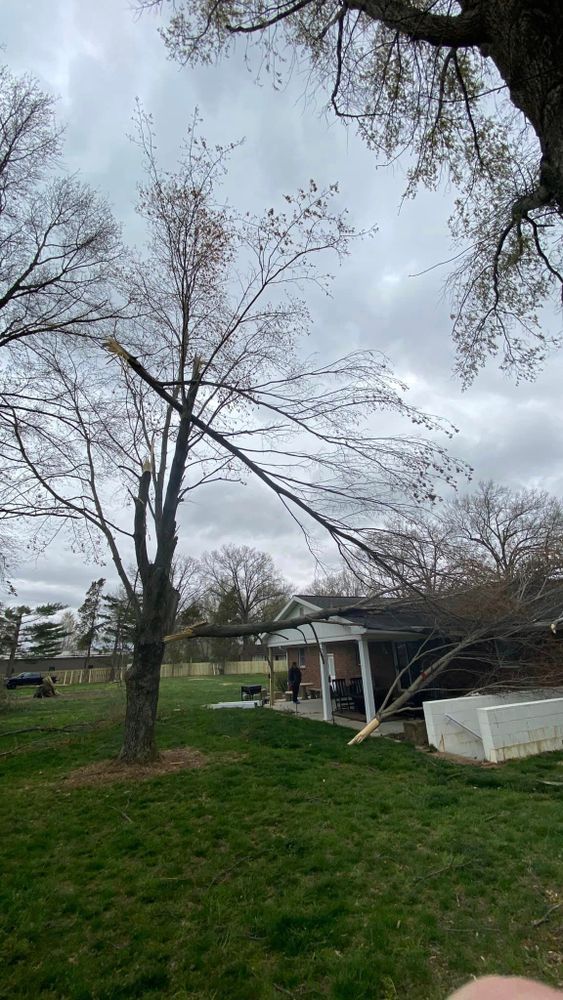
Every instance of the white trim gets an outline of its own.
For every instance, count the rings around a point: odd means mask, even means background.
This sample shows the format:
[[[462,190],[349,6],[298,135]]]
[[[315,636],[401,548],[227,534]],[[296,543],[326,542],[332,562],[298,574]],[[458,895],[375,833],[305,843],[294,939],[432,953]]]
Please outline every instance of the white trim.
[[[321,690],[323,705],[323,718],[325,722],[333,722],[330,681],[329,679],[328,660],[328,655],[325,644],[320,644],[321,654],[319,662]]]
[[[376,712],[373,688],[373,683],[371,671],[371,664],[367,637],[362,637],[357,640],[363,688],[366,717],[366,722],[370,722],[375,716]]]
[[[275,620],[283,620],[287,612],[293,605],[305,607],[313,611],[321,611],[321,608],[317,605],[302,599],[293,596],[277,615]]]
[[[345,628],[351,630],[344,633],[340,631],[330,635],[322,635],[321,643],[356,642],[359,637],[365,637],[368,641],[377,642],[389,642],[412,641],[419,637],[419,633],[407,632],[395,632],[369,631],[358,626],[348,625],[342,625],[337,622],[330,622],[341,630]],[[302,626],[299,634],[295,629],[296,635],[292,637],[283,636],[283,629],[278,633],[271,633],[265,636],[264,644],[268,646],[279,647],[291,646],[316,645],[316,640],[310,626]],[[310,629],[310,635],[306,632]]]

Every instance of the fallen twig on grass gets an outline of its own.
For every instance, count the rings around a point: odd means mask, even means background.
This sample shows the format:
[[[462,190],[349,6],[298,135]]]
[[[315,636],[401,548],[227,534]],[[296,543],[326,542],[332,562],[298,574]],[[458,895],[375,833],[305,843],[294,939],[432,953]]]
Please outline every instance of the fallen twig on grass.
[[[30,741],[22,745],[0,753],[0,758],[18,753],[22,753],[28,750],[34,750],[38,749],[37,744],[42,745],[43,749],[49,749],[59,747],[60,743],[47,742],[44,740],[40,739]]]
[[[16,730],[0,732],[0,738],[24,734],[34,732],[63,732],[75,729],[90,728],[94,728],[101,723],[71,723],[65,726],[51,727],[35,726]]]
[[[417,876],[414,880],[415,882],[428,879],[451,869],[460,869],[467,866],[468,861],[457,863],[452,861],[446,865],[431,871],[424,875]]]
[[[124,810],[120,810],[118,807],[110,806],[110,810],[111,809],[119,814],[126,820],[133,825],[133,821],[130,817]]]
[[[539,926],[547,921],[552,913],[559,909],[563,904],[563,900],[550,906],[547,910],[542,917],[532,921],[532,926],[536,927]]]
[[[222,881],[233,871],[240,865],[247,861],[255,860],[258,852],[237,859],[235,863],[228,868],[216,874],[209,884],[207,889],[209,889],[214,885]]]

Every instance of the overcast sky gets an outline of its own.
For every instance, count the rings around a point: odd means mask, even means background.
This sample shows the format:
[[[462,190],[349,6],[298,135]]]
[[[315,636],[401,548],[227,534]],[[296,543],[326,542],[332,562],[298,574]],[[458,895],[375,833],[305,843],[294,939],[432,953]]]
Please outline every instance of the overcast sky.
[[[410,384],[409,402],[451,420],[460,430],[449,450],[475,467],[475,478],[491,478],[515,487],[538,486],[563,496],[561,389],[563,354],[554,355],[535,383],[516,386],[491,363],[465,394],[454,375],[448,301],[442,292],[447,270],[438,268],[418,277],[412,276],[450,255],[447,227],[452,195],[422,193],[399,210],[403,181],[401,169],[381,169],[353,132],[323,113],[323,95],[306,94],[306,77],[296,75],[284,91],[274,91],[266,79],[258,85],[240,53],[218,66],[188,71],[169,61],[157,30],[159,19],[152,12],[138,19],[124,0],[5,0],[0,9],[4,60],[13,72],[31,71],[59,101],[60,119],[67,123],[65,164],[107,195],[131,242],[143,240],[134,212],[135,184],[139,177],[139,157],[127,138],[136,97],[155,118],[161,156],[171,167],[183,132],[197,105],[203,118],[206,137],[215,142],[246,139],[233,155],[225,191],[237,208],[260,210],[313,177],[320,185],[339,181],[341,201],[359,229],[378,225],[376,238],[356,245],[335,279],[330,300],[316,294],[310,298],[314,324],[306,348],[330,359],[355,348],[375,348],[390,356],[396,374]],[[268,550],[299,590],[312,578],[315,566],[287,513],[257,486],[218,483],[198,495],[184,510],[180,548],[191,556],[230,541]],[[76,607],[93,577],[115,578],[111,567],[85,566],[58,540],[41,559],[23,559],[12,574],[18,601],[59,600]]]

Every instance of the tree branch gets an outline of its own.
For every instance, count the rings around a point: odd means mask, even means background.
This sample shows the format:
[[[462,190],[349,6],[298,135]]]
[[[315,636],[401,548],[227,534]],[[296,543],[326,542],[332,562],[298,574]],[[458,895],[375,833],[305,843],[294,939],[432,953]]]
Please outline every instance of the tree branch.
[[[139,481],[138,495],[134,498],[135,505],[134,528],[134,539],[137,564],[141,580],[144,586],[148,583],[149,573],[149,562],[146,543],[146,511],[151,479],[151,463],[148,459],[143,468]]]
[[[348,5],[349,9],[357,9],[373,20],[381,21],[384,25],[392,30],[399,31],[415,41],[424,41],[435,46],[444,46],[455,48],[478,45],[487,41],[485,28],[478,9],[469,10],[458,15],[437,15],[418,9],[404,0],[349,0]]]

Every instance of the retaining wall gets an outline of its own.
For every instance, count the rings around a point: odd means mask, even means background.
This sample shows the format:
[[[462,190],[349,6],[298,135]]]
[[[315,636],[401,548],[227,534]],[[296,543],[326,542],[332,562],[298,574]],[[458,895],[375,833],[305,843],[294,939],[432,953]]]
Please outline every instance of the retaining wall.
[[[423,707],[429,743],[441,751],[479,760],[501,761],[516,757],[524,757],[551,750],[563,749],[563,691],[559,688],[522,692],[505,692],[498,694],[478,695],[424,702]]]
[[[436,747],[440,751],[464,756],[480,760],[485,759],[483,743],[480,734],[478,709],[499,704],[500,700],[499,695],[477,695],[468,697],[437,700],[423,703],[423,707],[429,744]],[[468,728],[464,729],[447,718],[449,716]],[[475,735],[467,731],[472,730]]]
[[[486,707],[479,707],[478,712],[480,729],[482,737],[485,759],[495,762],[530,756],[547,751],[563,750],[563,698],[554,698],[549,700],[524,702]]]

